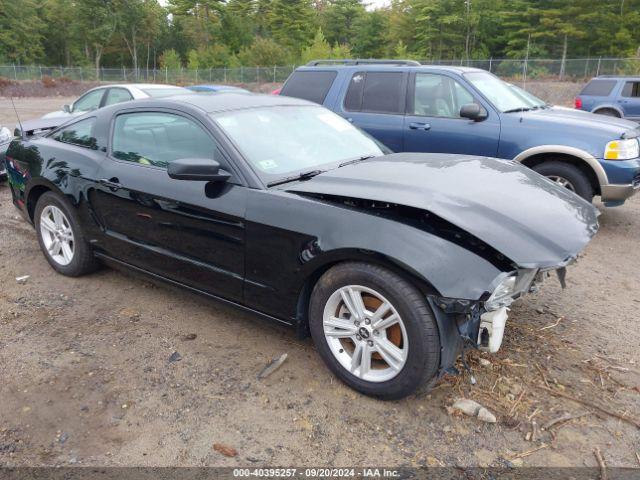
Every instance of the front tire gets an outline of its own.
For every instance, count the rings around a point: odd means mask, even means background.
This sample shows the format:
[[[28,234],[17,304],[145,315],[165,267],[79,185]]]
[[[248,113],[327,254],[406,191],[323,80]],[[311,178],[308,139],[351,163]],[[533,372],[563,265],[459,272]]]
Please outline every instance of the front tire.
[[[384,399],[397,399],[405,397],[436,378],[440,360],[440,341],[436,322],[424,296],[416,288],[394,272],[373,264],[354,262],[340,264],[327,271],[318,281],[311,295],[309,322],[312,338],[323,360],[332,372],[350,387],[364,394]]]
[[[95,270],[98,264],[88,243],[85,238],[74,210],[68,203],[58,195],[52,192],[45,192],[37,201],[34,216],[34,221],[39,244],[45,257],[54,270],[64,275],[73,277],[80,276]]]
[[[562,161],[547,161],[533,167],[533,170],[549,179],[559,185],[572,191],[587,201],[592,202],[594,195],[594,189],[586,174],[582,170],[576,166]]]

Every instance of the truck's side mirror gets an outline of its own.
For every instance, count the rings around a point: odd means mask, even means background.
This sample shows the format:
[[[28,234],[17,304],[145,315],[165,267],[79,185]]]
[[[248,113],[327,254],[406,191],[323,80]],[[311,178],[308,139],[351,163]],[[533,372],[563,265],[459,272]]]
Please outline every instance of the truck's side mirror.
[[[466,118],[475,121],[480,121],[486,119],[488,115],[485,109],[476,103],[470,103],[462,106],[459,114],[461,118]]]
[[[70,105],[66,104],[64,106],[63,104],[62,110],[66,113],[71,113],[72,111]]]

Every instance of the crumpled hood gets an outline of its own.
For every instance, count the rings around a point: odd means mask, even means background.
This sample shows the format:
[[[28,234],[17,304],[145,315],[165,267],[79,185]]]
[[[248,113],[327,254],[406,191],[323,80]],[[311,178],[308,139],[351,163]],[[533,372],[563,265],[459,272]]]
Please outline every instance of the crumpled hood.
[[[444,219],[485,242],[523,268],[558,266],[575,257],[586,245],[598,229],[596,208],[571,192],[554,184],[531,170],[515,162],[485,157],[414,153],[393,154],[331,170],[308,180],[282,187],[290,192],[331,195],[392,203],[426,210]]]
[[[18,137],[20,134],[20,125],[24,130],[27,136],[45,132],[57,127],[70,120],[68,117],[56,117],[54,118],[43,118],[23,121],[22,123],[15,126],[14,133]]]

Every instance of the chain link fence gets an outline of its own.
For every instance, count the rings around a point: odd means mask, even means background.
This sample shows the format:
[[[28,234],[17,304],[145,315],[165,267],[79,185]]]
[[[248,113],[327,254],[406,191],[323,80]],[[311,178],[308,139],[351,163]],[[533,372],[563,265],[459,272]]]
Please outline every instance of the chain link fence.
[[[47,77],[55,79],[67,79],[77,81],[123,82],[146,82],[176,84],[220,83],[282,83],[296,67],[295,65],[283,66],[194,69],[153,69],[113,68],[30,66],[19,65],[0,65],[0,76],[13,81],[41,80]],[[581,81],[599,75],[640,75],[640,58],[613,58],[598,57],[594,58],[566,59],[494,59],[472,60],[468,59],[446,60],[426,60],[421,63],[432,65],[452,65],[476,67],[492,72],[502,77],[526,82],[526,80]]]
[[[286,66],[190,69],[183,68],[179,69],[135,69],[126,67],[116,68],[68,67],[31,66],[19,65],[0,65],[0,77],[16,81],[41,80],[47,77],[55,79],[67,79],[77,81],[126,82],[144,82],[178,84],[218,83],[283,83],[296,67],[295,65]]]

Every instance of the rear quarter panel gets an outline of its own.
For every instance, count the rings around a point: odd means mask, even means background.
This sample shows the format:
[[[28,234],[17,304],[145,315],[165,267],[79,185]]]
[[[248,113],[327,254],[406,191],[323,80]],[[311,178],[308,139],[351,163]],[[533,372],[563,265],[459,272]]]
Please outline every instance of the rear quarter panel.
[[[66,144],[47,138],[37,138],[25,141],[19,140],[12,142],[7,152],[7,163],[9,167],[9,179],[14,203],[28,215],[32,215],[35,204],[31,194],[38,186],[57,192],[66,198],[72,205],[79,206],[86,197],[86,191],[94,182],[101,155],[96,151],[89,149]]]

